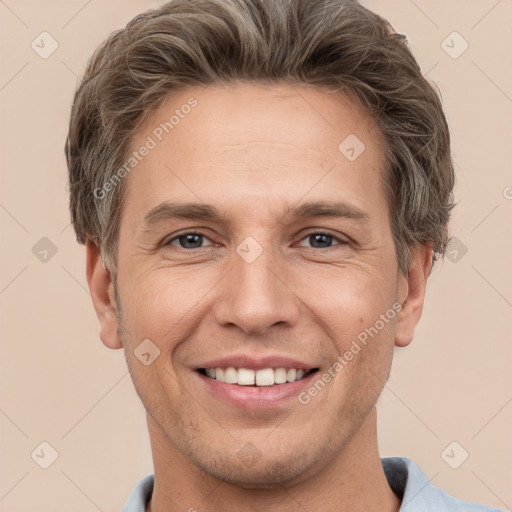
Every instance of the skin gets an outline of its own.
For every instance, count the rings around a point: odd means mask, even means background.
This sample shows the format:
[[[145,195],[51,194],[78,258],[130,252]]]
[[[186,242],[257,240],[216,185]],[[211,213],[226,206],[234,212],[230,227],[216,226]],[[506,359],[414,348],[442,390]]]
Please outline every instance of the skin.
[[[286,84],[260,85],[242,83],[191,89],[173,93],[132,139],[132,150],[139,148],[154,129],[192,96],[199,103],[127,176],[127,192],[121,217],[117,272],[117,303],[111,274],[104,269],[95,244],[87,242],[87,275],[104,345],[113,349],[123,348],[134,385],[146,409],[156,479],[150,510],[249,511],[397,511],[401,500],[392,492],[383,473],[378,450],[375,405],[389,375],[394,346],[408,346],[421,315],[432,255],[430,247],[415,248],[408,276],[399,272],[390,225],[389,210],[381,181],[384,167],[383,139],[375,123],[349,98],[323,90]],[[358,335],[395,304],[402,305],[398,314],[305,406],[293,397],[275,409],[247,410],[235,407],[208,392],[192,368],[202,361],[238,353],[284,355],[313,363],[323,371],[348,350]],[[150,227],[143,221],[148,212],[164,201],[210,204],[222,211],[222,219],[163,219]],[[294,218],[287,214],[290,207],[308,201],[345,201],[364,212],[368,221],[324,216]],[[354,132],[367,149],[352,163],[337,149],[340,142]],[[150,366],[142,365],[133,352],[144,339],[151,339],[161,353]],[[263,253],[249,264],[235,250],[248,235],[258,241]],[[188,230],[205,235],[191,248],[175,237]],[[236,454],[245,446],[257,453],[260,459],[247,467]],[[319,245],[309,235],[313,229],[333,236]]]

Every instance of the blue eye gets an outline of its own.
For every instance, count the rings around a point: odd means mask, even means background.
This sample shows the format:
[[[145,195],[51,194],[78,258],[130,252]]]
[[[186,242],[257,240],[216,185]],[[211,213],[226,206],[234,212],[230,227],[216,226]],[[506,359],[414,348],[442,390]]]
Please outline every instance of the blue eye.
[[[324,232],[314,232],[309,234],[300,241],[308,240],[312,247],[318,249],[329,248],[333,246],[333,241],[337,241],[339,243],[336,245],[342,245],[346,243],[346,242],[328,233]],[[299,245],[303,246],[302,244]]]
[[[188,232],[177,236],[165,243],[164,245],[178,245],[173,242],[177,242],[180,248],[185,249],[196,249],[204,247],[203,242],[209,239],[203,235],[199,233],[193,232]]]
[[[176,246],[182,249],[190,249],[188,250],[198,249],[214,245],[205,235],[197,232],[185,232],[163,243],[164,246]],[[335,236],[325,232],[314,232],[307,235],[301,239],[299,246],[306,247],[308,246],[317,249],[327,249],[337,245],[345,245],[347,242]],[[309,244],[304,244],[305,240],[309,242]]]
[[[319,248],[323,248],[327,245],[328,246],[332,246],[333,236],[326,234],[319,233],[315,233],[308,236],[308,238],[313,247]]]

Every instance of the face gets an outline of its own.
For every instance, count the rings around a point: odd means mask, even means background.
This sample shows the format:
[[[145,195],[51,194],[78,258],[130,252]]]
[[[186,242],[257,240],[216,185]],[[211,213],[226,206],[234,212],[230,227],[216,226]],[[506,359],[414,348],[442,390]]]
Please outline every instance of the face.
[[[112,348],[123,346],[134,385],[147,411],[153,436],[208,474],[239,485],[261,487],[308,477],[339,455],[365,423],[387,379],[395,344],[407,344],[421,312],[421,300],[409,295],[411,281],[398,270],[383,182],[383,139],[374,122],[345,96],[303,86],[238,84],[228,87],[193,88],[173,94],[132,139],[132,151],[146,152],[127,177],[127,189],[120,223],[117,283],[120,311],[115,309],[112,288],[90,250],[88,275],[101,323],[101,340]]]

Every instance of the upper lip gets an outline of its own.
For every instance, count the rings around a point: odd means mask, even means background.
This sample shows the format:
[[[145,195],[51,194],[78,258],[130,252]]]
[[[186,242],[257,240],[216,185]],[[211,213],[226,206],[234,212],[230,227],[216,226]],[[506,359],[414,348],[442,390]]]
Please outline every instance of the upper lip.
[[[248,355],[234,355],[232,356],[219,358],[210,360],[195,366],[195,370],[210,368],[224,368],[233,367],[238,369],[243,368],[257,370],[269,368],[291,368],[307,370],[319,367],[316,365],[285,356],[273,355],[258,357],[252,357]]]

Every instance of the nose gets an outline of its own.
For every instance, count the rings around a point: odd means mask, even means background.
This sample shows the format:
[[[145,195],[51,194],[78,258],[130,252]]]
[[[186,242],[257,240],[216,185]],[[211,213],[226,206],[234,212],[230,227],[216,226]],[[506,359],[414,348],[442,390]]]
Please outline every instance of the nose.
[[[235,325],[249,335],[265,334],[273,326],[279,325],[289,327],[296,324],[300,314],[299,310],[300,301],[293,291],[292,283],[288,282],[284,268],[284,263],[280,264],[269,255],[270,250],[266,250],[254,261],[249,263],[235,253],[232,269],[223,281],[215,302],[214,315],[217,322],[224,327]]]

